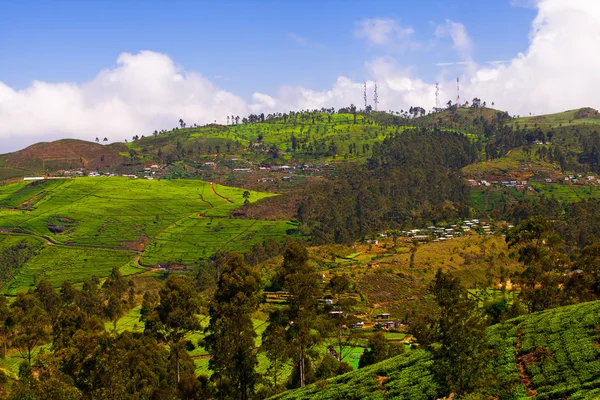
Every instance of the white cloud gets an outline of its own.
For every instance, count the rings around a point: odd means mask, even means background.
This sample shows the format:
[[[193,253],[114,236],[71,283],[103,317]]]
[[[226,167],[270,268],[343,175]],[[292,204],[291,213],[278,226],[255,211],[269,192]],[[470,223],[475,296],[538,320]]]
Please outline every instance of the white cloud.
[[[396,21],[392,19],[382,18],[367,18],[357,23],[357,27],[355,31],[355,36],[359,38],[366,38],[370,44],[379,45],[387,44],[395,39],[403,39],[408,37],[414,33],[414,30],[410,27],[403,27]]]
[[[137,54],[122,53],[119,57],[115,68],[103,70],[92,80],[83,84],[34,82],[26,89],[17,91],[0,82],[0,154],[39,140],[52,140],[64,137],[76,137],[91,140],[97,136],[106,136],[111,141],[121,141],[134,135],[148,135],[156,129],[166,129],[175,127],[180,117],[189,124],[222,121],[229,115],[246,115],[251,108],[243,99],[218,88],[198,73],[187,73],[180,68],[166,55],[148,51],[143,51]]]
[[[363,108],[363,83],[341,75],[327,90],[314,90],[299,86],[283,86],[274,93],[253,93],[251,104],[231,93],[220,89],[200,74],[181,70],[167,55],[145,51],[135,55],[124,53],[118,58],[116,67],[102,71],[90,81],[82,84],[33,82],[27,89],[17,91],[0,82],[0,153],[41,140],[51,140],[63,137],[77,137],[90,140],[97,136],[106,136],[111,140],[122,140],[137,134],[148,134],[156,129],[172,128],[181,117],[189,124],[217,121],[224,123],[227,115],[245,115],[253,113],[348,106],[351,102]],[[600,39],[600,0],[540,0],[537,6],[538,12],[531,29],[529,48],[506,63],[490,62],[480,67],[466,59],[467,67],[461,69],[461,99],[477,97],[513,114],[546,113],[587,106],[600,108],[597,90],[600,85],[600,75],[597,70],[600,57],[595,51]],[[434,105],[435,82],[426,82],[418,77],[417,71],[402,65],[391,57],[379,57],[364,63],[370,78],[367,83],[371,105],[373,85],[377,82],[381,110],[399,110],[418,105],[430,110]],[[465,55],[469,55],[472,44],[463,26],[450,20],[441,29]],[[441,101],[455,100],[455,75],[439,75]],[[373,36],[375,41],[391,37],[388,29],[387,33]]]
[[[510,0],[510,5],[514,7],[531,8],[536,8],[539,2],[539,0]]]
[[[308,39],[299,35],[295,33],[288,33],[287,37],[294,41],[298,44],[302,46],[307,46],[309,43]]]
[[[465,61],[460,61],[462,62],[444,62],[436,63],[435,65],[439,67],[451,66],[458,65],[466,65],[469,63]]]
[[[461,96],[463,101],[478,97],[490,104],[494,102],[496,107],[514,114],[526,115],[530,112],[537,114],[555,112],[586,106],[600,108],[600,99],[596,91],[600,84],[600,75],[597,70],[600,58],[594,51],[600,41],[600,0],[541,0],[537,3],[538,13],[531,27],[529,47],[526,52],[518,54],[511,60],[488,61],[485,67],[478,66],[471,60],[472,42],[464,26],[458,22],[448,21],[437,29],[436,35],[451,37],[454,48],[465,61],[451,64],[467,65],[460,74]],[[434,106],[435,90],[434,82],[425,82],[417,77],[412,70],[400,66],[390,57],[377,59],[366,63],[372,81],[367,82],[370,93],[375,79],[378,85],[380,109],[405,109],[413,105],[420,105],[429,110]],[[345,77],[340,77],[329,90],[317,92],[301,88],[287,89],[284,96],[280,94],[274,97],[283,109],[313,108],[333,106],[338,107],[353,103],[362,107],[362,82],[355,82]],[[456,83],[454,74],[447,77],[442,73],[438,78],[440,85],[440,98],[443,103],[456,98]],[[381,35],[375,38],[384,38],[389,36]]]
[[[292,32],[287,34],[287,37],[299,45],[303,47],[311,47],[319,49],[323,49],[326,47],[322,44],[314,41],[308,38]]]
[[[447,19],[444,25],[438,25],[435,31],[435,36],[439,38],[450,36],[453,42],[453,46],[459,55],[464,60],[471,60],[472,45],[472,41],[468,34],[464,25],[460,23]]]

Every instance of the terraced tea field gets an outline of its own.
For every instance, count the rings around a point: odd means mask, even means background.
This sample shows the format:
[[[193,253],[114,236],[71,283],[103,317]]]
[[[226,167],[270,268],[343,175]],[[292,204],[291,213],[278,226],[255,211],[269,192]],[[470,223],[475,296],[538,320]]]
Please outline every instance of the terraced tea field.
[[[138,263],[149,266],[168,261],[184,264],[194,264],[220,250],[241,251],[267,239],[282,240],[288,231],[296,229],[294,225],[285,221],[261,221],[226,218],[232,211],[245,204],[244,190],[195,180],[138,180],[119,177],[91,177],[71,179],[8,183],[0,186],[0,237],[26,235],[44,243],[38,254],[21,267],[12,281],[3,283],[3,293],[11,294],[34,285],[40,278],[47,278],[57,286],[64,280],[80,282],[93,275],[106,276],[113,267],[125,266],[124,273],[132,274],[143,270]],[[249,191],[248,202],[254,202],[272,195],[267,193]]]
[[[159,234],[146,248],[140,261],[144,265],[152,265],[172,260],[180,264],[192,264],[198,262],[199,257],[198,246],[202,247],[200,255],[204,258],[219,251],[234,251],[241,252],[257,243],[261,243],[267,239],[279,240],[290,230],[294,230],[297,225],[283,221],[263,221],[239,219],[210,218],[191,216],[173,224]]]

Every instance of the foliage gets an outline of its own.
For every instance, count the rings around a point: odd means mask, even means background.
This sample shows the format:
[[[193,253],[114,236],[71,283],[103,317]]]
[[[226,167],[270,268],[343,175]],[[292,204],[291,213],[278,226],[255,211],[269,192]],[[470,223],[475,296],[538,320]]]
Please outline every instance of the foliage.
[[[418,341],[431,351],[435,360],[434,370],[436,378],[444,394],[454,393],[461,395],[474,392],[484,386],[488,371],[486,367],[489,356],[485,335],[486,320],[476,302],[461,285],[460,280],[438,269],[435,280],[430,284],[430,292],[434,297],[438,306],[438,316],[427,316],[414,328]]]
[[[252,325],[251,314],[258,309],[259,301],[258,294],[260,287],[260,278],[256,270],[245,263],[241,255],[235,253],[227,256],[224,260],[222,271],[213,300],[210,307],[210,322],[205,331],[210,333],[204,339],[205,348],[213,356],[209,362],[209,368],[216,373],[212,377],[221,380],[224,375],[228,382],[230,396],[245,400],[253,393],[257,378],[255,370],[257,362],[255,343],[256,334]],[[223,385],[219,384],[219,392],[227,392]]]

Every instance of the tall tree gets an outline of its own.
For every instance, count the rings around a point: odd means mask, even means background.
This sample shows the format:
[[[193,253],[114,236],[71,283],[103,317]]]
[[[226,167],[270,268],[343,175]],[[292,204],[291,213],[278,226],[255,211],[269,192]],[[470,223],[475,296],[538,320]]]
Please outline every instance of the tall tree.
[[[255,370],[257,362],[257,350],[255,346],[256,333],[253,326],[251,316],[259,307],[260,278],[256,270],[244,262],[243,257],[237,253],[233,253],[224,258],[224,264],[222,273],[217,285],[217,289],[210,306],[210,323],[206,330],[208,334],[204,341],[206,348],[212,356],[209,362],[209,368],[221,376],[225,375],[229,382],[233,397],[243,400],[247,400],[253,392],[257,377]]]
[[[309,261],[308,251],[297,242],[291,242],[285,249],[283,263],[278,272],[275,281],[288,291],[290,295],[286,312],[289,323],[287,330],[288,340],[291,344],[291,354],[297,362],[297,367],[300,387],[305,386],[305,370],[308,362],[307,357],[308,350],[316,344],[318,338],[312,330],[317,312],[318,301],[321,296],[320,279],[314,267]]]
[[[404,345],[402,344],[397,345],[390,343],[382,332],[378,331],[369,337],[368,346],[361,356],[359,362],[359,368],[363,367],[383,361],[387,359],[403,353],[404,351]]]
[[[145,333],[157,338],[169,344],[175,357],[177,383],[181,378],[180,364],[182,347],[180,344],[188,333],[199,330],[201,326],[197,315],[200,309],[200,301],[192,280],[176,275],[169,275],[166,284],[159,292],[160,302],[151,310],[143,310],[140,319],[145,322]]]
[[[287,320],[285,314],[281,309],[277,308],[269,314],[269,324],[262,335],[262,348],[270,362],[270,365],[267,372],[271,374],[275,391],[278,391],[278,379],[280,370],[282,366],[289,358],[289,350],[286,338],[286,330]]]
[[[13,344],[18,350],[21,357],[26,360],[29,365],[31,364],[32,354],[33,350],[39,345],[44,343],[49,336],[50,330],[50,319],[37,298],[31,293],[25,294],[19,293],[16,299],[11,305],[12,312],[11,317],[15,326],[15,334],[13,340]]]
[[[562,241],[554,230],[553,223],[541,216],[535,216],[526,220],[508,232],[506,239],[510,248],[518,247],[519,260],[524,264],[524,269],[516,277],[521,289],[520,297],[524,304],[528,306],[530,313],[561,305],[563,301],[563,286],[565,279],[564,272],[568,261],[565,255],[560,251],[563,247]]]
[[[439,269],[428,290],[433,296],[437,304],[437,308],[435,314],[423,318],[414,328],[418,341],[424,345],[434,354],[435,362],[433,369],[441,387],[445,389],[444,395],[451,393],[462,395],[472,392],[484,386],[487,375],[487,363],[490,356],[487,345],[485,329],[487,325],[486,319],[475,300],[471,298],[458,279]]]

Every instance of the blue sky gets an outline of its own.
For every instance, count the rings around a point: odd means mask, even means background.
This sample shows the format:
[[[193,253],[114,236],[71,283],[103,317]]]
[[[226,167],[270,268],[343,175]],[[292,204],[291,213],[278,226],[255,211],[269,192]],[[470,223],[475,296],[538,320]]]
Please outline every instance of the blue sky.
[[[226,123],[228,116],[347,106],[353,103],[363,108],[363,81],[371,99],[377,83],[380,109],[397,111],[418,105],[429,111],[435,106],[435,84],[439,81],[441,105],[456,100],[456,75],[461,77],[461,104],[476,97],[514,115],[535,115],[588,106],[600,108],[596,88],[600,86],[600,56],[593,51],[600,41],[600,0],[488,0],[354,1],[226,1],[84,0],[27,1],[7,0],[0,2],[0,154],[34,143],[68,137],[90,139],[101,136],[115,142],[175,126],[181,117],[189,124]]]
[[[200,1],[13,1],[1,1],[0,53],[6,62],[0,63],[0,80],[15,89],[25,89],[34,79],[49,82],[84,82],[94,77],[101,69],[113,67],[117,56],[123,52],[135,53],[141,50],[150,50],[167,54],[187,70],[199,71],[217,85],[248,99],[254,91],[271,92],[283,84],[300,85],[314,89],[326,89],[340,74],[359,81],[370,78],[364,66],[364,61],[375,56],[388,55],[400,58],[403,66],[409,66],[419,71],[419,77],[432,81],[441,68],[434,66],[439,62],[459,61],[446,40],[435,39],[435,27],[448,19],[464,24],[474,41],[473,58],[480,63],[495,60],[509,60],[517,53],[528,49],[528,33],[536,10],[511,6],[510,0],[478,1],[465,0],[451,1],[430,0],[426,1]],[[414,31],[413,39],[423,43],[423,48],[411,52],[371,46],[366,41],[355,37],[356,24],[364,18],[393,18],[403,26],[411,26]]]

